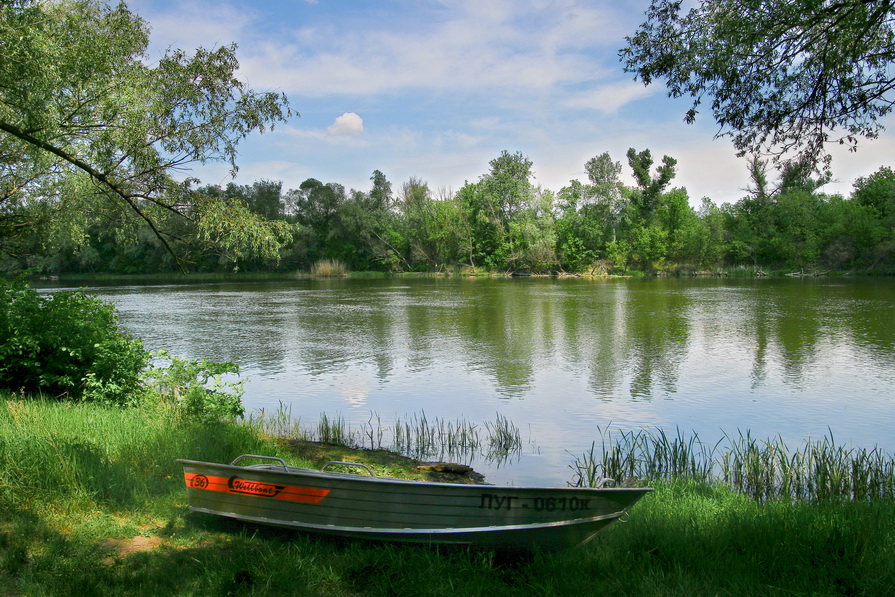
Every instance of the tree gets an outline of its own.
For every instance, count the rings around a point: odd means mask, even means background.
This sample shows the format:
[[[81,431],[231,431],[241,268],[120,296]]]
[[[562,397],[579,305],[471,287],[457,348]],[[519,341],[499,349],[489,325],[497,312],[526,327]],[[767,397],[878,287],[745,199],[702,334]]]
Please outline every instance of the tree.
[[[261,180],[255,182],[250,186],[240,184],[241,188],[233,183],[228,184],[228,193],[232,193],[237,197],[241,196],[250,210],[267,220],[283,219],[282,181]]]
[[[203,254],[217,255],[218,265],[231,265],[236,269],[252,266],[256,267],[268,259],[279,260],[279,247],[292,238],[293,227],[284,221],[284,204],[281,181],[260,180],[250,185],[238,185],[231,182],[223,189],[213,184],[196,189],[190,196],[194,210],[203,210],[208,203],[219,207],[214,214],[205,213],[203,225],[199,230],[198,239],[203,241],[199,248]],[[252,226],[262,219],[264,226],[273,233],[265,236],[255,234]],[[170,231],[173,227],[170,222],[165,228]],[[271,246],[259,246],[255,243],[267,243]]]
[[[612,240],[615,240],[618,227],[621,223],[621,218],[626,206],[626,201],[622,193],[624,186],[619,178],[622,170],[621,162],[612,161],[608,151],[591,159],[584,165],[590,182],[588,193],[594,198],[593,202],[596,206],[601,218],[611,225],[612,231]],[[591,208],[585,211],[593,211]]]
[[[113,8],[102,0],[11,0],[0,6],[0,212],[0,244],[22,229],[77,213],[80,202],[99,200],[112,203],[138,217],[171,250],[160,214],[171,213],[196,222],[198,233],[207,239],[230,239],[232,229],[252,246],[276,250],[278,245],[263,242],[265,238],[284,238],[285,229],[270,226],[247,210],[234,211],[214,200],[191,198],[190,183],[177,182],[171,175],[197,162],[226,161],[236,172],[236,145],[251,132],[264,131],[291,115],[285,95],[269,92],[254,92],[236,78],[235,44],[209,50],[199,48],[191,55],[172,49],[152,65],[147,54],[149,26],[122,3]]]
[[[628,162],[633,172],[634,177],[641,193],[631,197],[637,208],[644,223],[648,224],[659,203],[659,197],[676,174],[677,160],[668,156],[663,156],[662,165],[657,167],[655,177],[650,172],[653,162],[650,150],[646,149],[638,153],[631,147],[627,153]]]
[[[489,162],[491,169],[489,173],[481,176],[478,183],[468,183],[459,190],[459,198],[470,224],[471,247],[470,264],[474,266],[479,263],[491,269],[510,269],[525,265],[519,261],[519,246],[523,241],[525,227],[512,225],[524,212],[534,206],[537,192],[532,182],[532,162],[520,152],[512,154],[505,150],[500,155]]]
[[[391,184],[380,170],[375,170],[370,180],[373,184],[369,193],[352,190],[351,197],[342,207],[337,214],[339,251],[350,247],[351,254],[338,257],[348,262],[353,269],[387,269],[391,271],[400,271],[410,266],[405,258],[407,241],[398,213],[392,209],[393,202]]]
[[[533,185],[532,162],[520,152],[513,154],[503,150],[500,156],[490,161],[491,170],[475,184],[467,183],[457,194],[469,224],[471,243],[470,264],[474,266],[477,262],[492,270],[544,269],[555,264],[556,238],[553,215],[553,194]]]
[[[859,178],[854,184],[853,200],[863,206],[873,210],[878,220],[880,228],[878,244],[876,248],[876,256],[872,267],[887,260],[889,264],[889,271],[893,271],[892,256],[895,252],[895,173],[890,167],[881,167],[878,171],[867,177]]]
[[[466,221],[464,212],[458,196],[445,191],[440,198],[433,197],[426,183],[415,177],[411,177],[402,187],[401,208],[405,226],[409,248],[409,258],[414,264],[421,263],[428,267],[440,269],[447,265],[459,264],[470,253],[464,241],[470,237],[466,230]]]
[[[894,81],[891,70],[895,52],[895,3],[891,0],[703,0],[685,14],[680,0],[652,0],[643,23],[619,53],[626,71],[634,73],[646,84],[663,79],[671,97],[691,96],[694,102],[685,115],[686,122],[693,122],[703,101],[708,99],[721,136],[730,136],[741,155],[764,152],[814,164],[830,162],[824,146],[831,141],[857,148],[859,138],[876,138],[883,127],[879,121],[892,110]]]
[[[562,266],[577,271],[594,264],[600,256],[604,255],[608,244],[615,241],[627,203],[623,194],[624,186],[619,179],[622,168],[621,162],[613,161],[607,151],[588,160],[585,165],[589,185],[575,180],[559,191],[558,202],[561,212],[556,224],[559,257]]]
[[[308,266],[320,259],[331,256],[329,250],[337,223],[336,218],[347,199],[344,187],[336,183],[324,183],[312,178],[304,181],[297,190],[290,190],[287,194],[287,201],[291,204],[296,218],[301,227],[299,233],[302,257]]]
[[[888,167],[881,167],[878,171],[867,177],[861,177],[854,184],[854,200],[875,209],[883,219],[892,218],[892,223],[895,224],[895,171]]]
[[[380,170],[375,170],[370,179],[374,185],[369,193],[369,203],[373,209],[391,209],[393,201],[391,184]]]

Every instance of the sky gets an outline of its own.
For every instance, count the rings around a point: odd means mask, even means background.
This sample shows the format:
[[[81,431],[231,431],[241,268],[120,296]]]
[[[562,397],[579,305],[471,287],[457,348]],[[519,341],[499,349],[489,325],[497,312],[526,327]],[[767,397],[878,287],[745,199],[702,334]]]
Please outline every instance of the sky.
[[[745,158],[737,158],[729,138],[715,138],[718,128],[707,112],[690,126],[682,121],[690,101],[668,98],[662,84],[645,86],[623,70],[617,53],[644,18],[648,0],[129,0],[126,4],[151,26],[150,60],[170,49],[212,48],[237,42],[238,77],[254,90],[284,92],[297,115],[262,135],[254,134],[240,144],[237,179],[230,178],[228,164],[208,164],[190,172],[205,184],[250,184],[261,179],[282,181],[284,190],[295,189],[308,177],[367,192],[374,169],[382,171],[397,192],[411,177],[425,182],[437,197],[475,181],[489,171],[489,162],[505,151],[522,154],[532,161],[536,184],[556,192],[573,180],[586,181],[584,162],[605,152],[623,165],[623,182],[634,184],[625,157],[628,148],[651,151],[657,165],[664,154],[678,159],[678,174],[670,186],[686,188],[694,208],[705,196],[718,203],[739,201],[749,183]],[[849,195],[856,179],[895,164],[895,141],[885,131],[878,140],[863,142],[855,154],[833,148],[833,180],[822,191]]]

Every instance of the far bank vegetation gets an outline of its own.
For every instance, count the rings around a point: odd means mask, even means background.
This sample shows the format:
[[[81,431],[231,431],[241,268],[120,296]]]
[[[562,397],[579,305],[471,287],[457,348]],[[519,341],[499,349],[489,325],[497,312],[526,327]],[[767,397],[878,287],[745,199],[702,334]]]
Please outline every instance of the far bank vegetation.
[[[761,275],[772,272],[814,275],[820,273],[883,274],[895,272],[895,172],[887,166],[856,182],[849,197],[823,193],[827,178],[815,178],[813,169],[790,164],[777,173],[773,183],[766,163],[755,158],[746,164],[753,182],[738,202],[719,204],[707,197],[695,202],[686,188],[673,186],[678,161],[666,155],[657,166],[649,150],[629,150],[626,159],[637,183],[632,187],[621,183],[622,165],[605,152],[585,163],[587,181],[574,180],[556,192],[533,184],[533,163],[520,153],[503,152],[490,162],[489,171],[458,190],[433,190],[423,181],[412,177],[396,190],[381,171],[373,172],[369,191],[349,190],[339,183],[307,179],[296,189],[283,190],[281,182],[261,180],[249,185],[195,187],[192,192],[245,207],[262,219],[281,223],[292,232],[284,236],[277,257],[214,251],[183,233],[179,246],[165,248],[153,234],[110,234],[102,212],[85,212],[82,234],[68,237],[60,227],[37,227],[19,241],[18,251],[0,256],[0,274],[28,270],[45,275],[111,273],[142,274],[175,271],[186,262],[192,272],[304,272],[321,277],[345,276],[348,271],[515,274],[606,275],[634,273],[677,275]],[[169,249],[189,257],[180,264],[173,262]]]

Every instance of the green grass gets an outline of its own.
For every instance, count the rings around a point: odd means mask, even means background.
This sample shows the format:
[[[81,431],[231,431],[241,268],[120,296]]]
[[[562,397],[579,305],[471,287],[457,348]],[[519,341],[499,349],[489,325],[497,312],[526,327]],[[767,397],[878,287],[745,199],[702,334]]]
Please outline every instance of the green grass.
[[[294,464],[304,464],[245,424],[192,424],[171,416],[95,406],[16,400],[0,397],[0,595],[488,595],[886,595],[895,582],[895,504],[890,500],[809,503],[803,500],[755,500],[720,484],[678,479],[666,480],[634,507],[627,522],[616,524],[588,545],[568,552],[512,559],[489,552],[333,540],[188,513],[178,457],[227,461],[244,452],[282,456]],[[145,544],[152,549],[127,551]]]

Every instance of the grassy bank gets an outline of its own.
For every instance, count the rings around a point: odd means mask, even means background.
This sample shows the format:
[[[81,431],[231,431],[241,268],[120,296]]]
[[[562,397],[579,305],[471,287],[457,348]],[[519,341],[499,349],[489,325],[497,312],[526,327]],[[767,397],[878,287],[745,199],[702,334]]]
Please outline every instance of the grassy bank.
[[[259,437],[257,430],[244,425],[194,424],[165,413],[144,414],[134,410],[16,400],[0,397],[0,595],[281,595],[583,595],[615,593],[625,595],[884,595],[895,583],[895,507],[891,500],[812,503],[769,499],[762,503],[715,484],[671,479],[634,507],[628,522],[617,524],[586,547],[558,554],[506,562],[493,553],[321,539],[301,533],[264,528],[188,513],[177,457],[227,461],[247,451],[280,456],[297,465],[312,464],[282,444]]]

